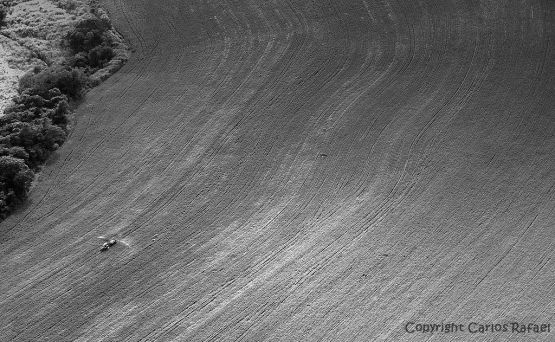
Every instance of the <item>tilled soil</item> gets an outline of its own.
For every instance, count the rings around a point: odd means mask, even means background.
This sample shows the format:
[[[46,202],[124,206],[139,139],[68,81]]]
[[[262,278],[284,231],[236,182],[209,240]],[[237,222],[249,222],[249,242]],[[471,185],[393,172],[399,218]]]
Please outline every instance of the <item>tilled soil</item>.
[[[548,0],[424,0],[414,1],[332,0],[220,1],[196,0],[115,0],[103,2],[119,30],[136,50],[127,66],[89,94],[79,110],[71,137],[44,171],[28,205],[0,225],[0,341],[554,341],[555,334],[477,333],[407,333],[406,323],[553,323],[554,313],[555,135],[554,20],[555,2]],[[126,241],[101,254],[98,235],[112,236]]]

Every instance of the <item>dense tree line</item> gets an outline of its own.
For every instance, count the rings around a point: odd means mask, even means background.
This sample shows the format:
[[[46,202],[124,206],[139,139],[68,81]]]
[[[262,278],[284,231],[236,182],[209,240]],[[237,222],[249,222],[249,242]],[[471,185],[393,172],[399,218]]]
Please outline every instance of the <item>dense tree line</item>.
[[[90,75],[108,63],[114,54],[111,46],[112,42],[108,33],[111,27],[108,21],[97,18],[92,18],[80,21],[65,38],[64,43],[72,53],[62,64],[33,68],[20,79],[18,94],[13,100],[13,104],[4,110],[4,115],[0,117],[0,221],[26,200],[35,172],[39,171],[50,155],[64,143],[67,137],[71,102],[79,99],[91,84],[89,80]]]

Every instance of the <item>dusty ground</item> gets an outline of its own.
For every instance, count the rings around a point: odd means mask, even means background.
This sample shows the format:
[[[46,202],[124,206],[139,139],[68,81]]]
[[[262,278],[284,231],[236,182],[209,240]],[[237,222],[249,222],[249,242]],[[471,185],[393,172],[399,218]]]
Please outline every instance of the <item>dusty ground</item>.
[[[405,331],[406,322],[502,323],[516,321],[554,324],[555,273],[553,228],[555,221],[555,139],[554,18],[555,2],[538,0],[508,1],[390,0],[284,1],[117,0],[104,2],[117,26],[137,50],[127,65],[116,75],[91,92],[78,112],[75,129],[32,193],[32,203],[0,225],[0,340],[18,341],[554,341],[555,335],[479,334],[410,334]],[[96,236],[109,234],[130,242],[101,254]]]

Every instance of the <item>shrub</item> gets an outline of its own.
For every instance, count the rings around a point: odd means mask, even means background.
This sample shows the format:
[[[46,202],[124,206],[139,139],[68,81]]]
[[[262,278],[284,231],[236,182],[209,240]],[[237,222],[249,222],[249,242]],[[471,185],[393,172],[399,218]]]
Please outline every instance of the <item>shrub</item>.
[[[52,152],[62,145],[66,138],[66,132],[70,108],[66,97],[56,87],[48,91],[45,98],[39,95],[24,93],[14,98],[14,104],[5,110],[5,115],[0,118],[0,156],[12,156],[24,160],[31,169],[38,170],[41,164],[49,157]]]
[[[79,69],[57,65],[47,67],[43,69],[36,68],[22,76],[19,82],[19,92],[36,95],[43,97],[48,97],[51,90],[57,88],[64,94],[71,98],[76,99],[80,98],[85,87],[87,86],[88,80],[87,76]]]
[[[86,19],[78,23],[75,27],[66,37],[67,43],[74,54],[81,52],[87,52],[98,46],[105,44],[111,45],[111,39],[108,33],[111,27],[110,23],[108,21],[94,17],[95,18]]]
[[[67,103],[68,97],[62,94],[58,88],[52,88],[47,92],[40,95],[36,93],[33,93],[33,89],[28,89],[23,93],[13,98],[13,104],[5,109],[5,114],[12,112],[21,111],[31,108],[38,107],[49,109],[55,108],[60,101],[66,101]]]
[[[101,68],[104,66],[113,58],[115,54],[111,46],[104,45],[97,46],[92,49],[88,52],[88,63],[91,67],[96,68]]]
[[[29,160],[29,156],[25,149],[22,147],[18,146],[14,146],[9,148],[2,147],[4,148],[0,148],[0,156],[9,156],[23,160],[26,164],[27,164]]]
[[[34,177],[34,173],[28,167],[23,160],[10,156],[0,156],[0,218],[4,218],[13,210],[15,206],[24,201],[27,197],[28,192]]]
[[[3,190],[12,189],[17,197],[20,199],[24,199],[26,193],[29,189],[33,179],[34,174],[28,167],[22,159],[9,156],[2,156],[0,159],[0,181],[5,188]]]
[[[88,68],[89,61],[88,58],[88,54],[84,52],[80,52],[68,58],[67,62],[69,66],[76,68],[79,68],[84,69]]]
[[[70,111],[69,104],[66,99],[61,99],[57,104],[55,108],[47,114],[47,117],[51,119],[52,124],[61,128],[65,131],[67,129],[68,119],[68,114]]]
[[[0,221],[4,219],[10,214],[13,209],[13,204],[12,206],[9,202],[8,195],[2,190],[0,190]]]
[[[69,60],[69,65],[74,67],[85,68],[89,67],[96,70],[103,67],[113,58],[115,54],[112,47],[113,42],[109,32],[111,26],[109,21],[95,17],[84,20],[78,23],[72,31],[68,33],[65,40],[73,55]]]
[[[59,1],[55,1],[55,4],[58,8],[66,10],[68,12],[74,11],[76,9],[77,5],[77,3],[73,0],[57,0]]]
[[[8,7],[2,4],[0,4],[0,27],[2,27],[6,25],[7,24],[6,19],[8,12]]]
[[[28,164],[32,169],[37,170],[58,147],[62,145],[66,138],[66,134],[62,128],[51,124],[49,119],[43,119],[42,122],[28,123],[30,122],[23,123],[12,132],[9,137],[9,144],[12,146],[18,146],[23,147],[29,156],[28,160]]]

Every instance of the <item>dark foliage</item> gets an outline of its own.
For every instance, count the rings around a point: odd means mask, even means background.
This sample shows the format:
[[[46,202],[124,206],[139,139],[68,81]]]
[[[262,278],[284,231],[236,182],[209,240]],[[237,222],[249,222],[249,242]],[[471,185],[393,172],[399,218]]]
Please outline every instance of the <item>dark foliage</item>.
[[[105,44],[95,47],[89,51],[87,56],[89,65],[94,68],[102,68],[113,58],[115,54],[112,48]]]
[[[88,83],[88,79],[82,70],[65,66],[57,65],[42,68],[35,68],[31,71],[27,73],[20,79],[19,86],[19,92],[37,95],[45,98],[51,90],[55,88],[59,89],[62,93],[73,99],[77,99],[81,96],[84,89]]]
[[[93,48],[109,41],[107,33],[111,26],[107,21],[95,17],[81,21],[75,26],[75,29],[68,34],[67,39],[69,46],[73,53],[84,52],[89,51]]]
[[[4,219],[15,207],[26,199],[28,191],[34,178],[34,174],[25,163],[22,159],[7,155],[0,156],[0,219]]]
[[[67,137],[68,116],[70,112],[69,100],[79,99],[87,87],[91,86],[88,75],[105,66],[114,56],[111,39],[109,34],[110,24],[105,20],[94,18],[79,22],[66,38],[66,42],[73,55],[62,65],[54,65],[46,67],[36,67],[21,78],[19,85],[19,95],[13,99],[13,104],[4,111],[4,116],[0,116],[0,221],[4,219],[15,207],[26,199],[34,175],[56,149],[63,144]]]
[[[109,34],[111,26],[109,22],[96,17],[81,21],[76,26],[66,37],[66,42],[74,56],[69,60],[69,64],[74,67],[85,68],[90,68],[96,70],[103,67],[115,56],[112,47],[113,42]]]
[[[41,166],[56,149],[63,144],[67,136],[66,130],[70,111],[67,96],[63,95],[57,88],[52,88],[45,93],[39,94],[31,89],[27,89],[14,99],[14,104],[4,111],[5,115],[0,118],[0,221],[20,203],[25,200],[29,187],[34,175],[33,171],[38,171]]]
[[[6,25],[6,19],[8,12],[8,7],[2,4],[0,4],[0,27],[2,27]]]

